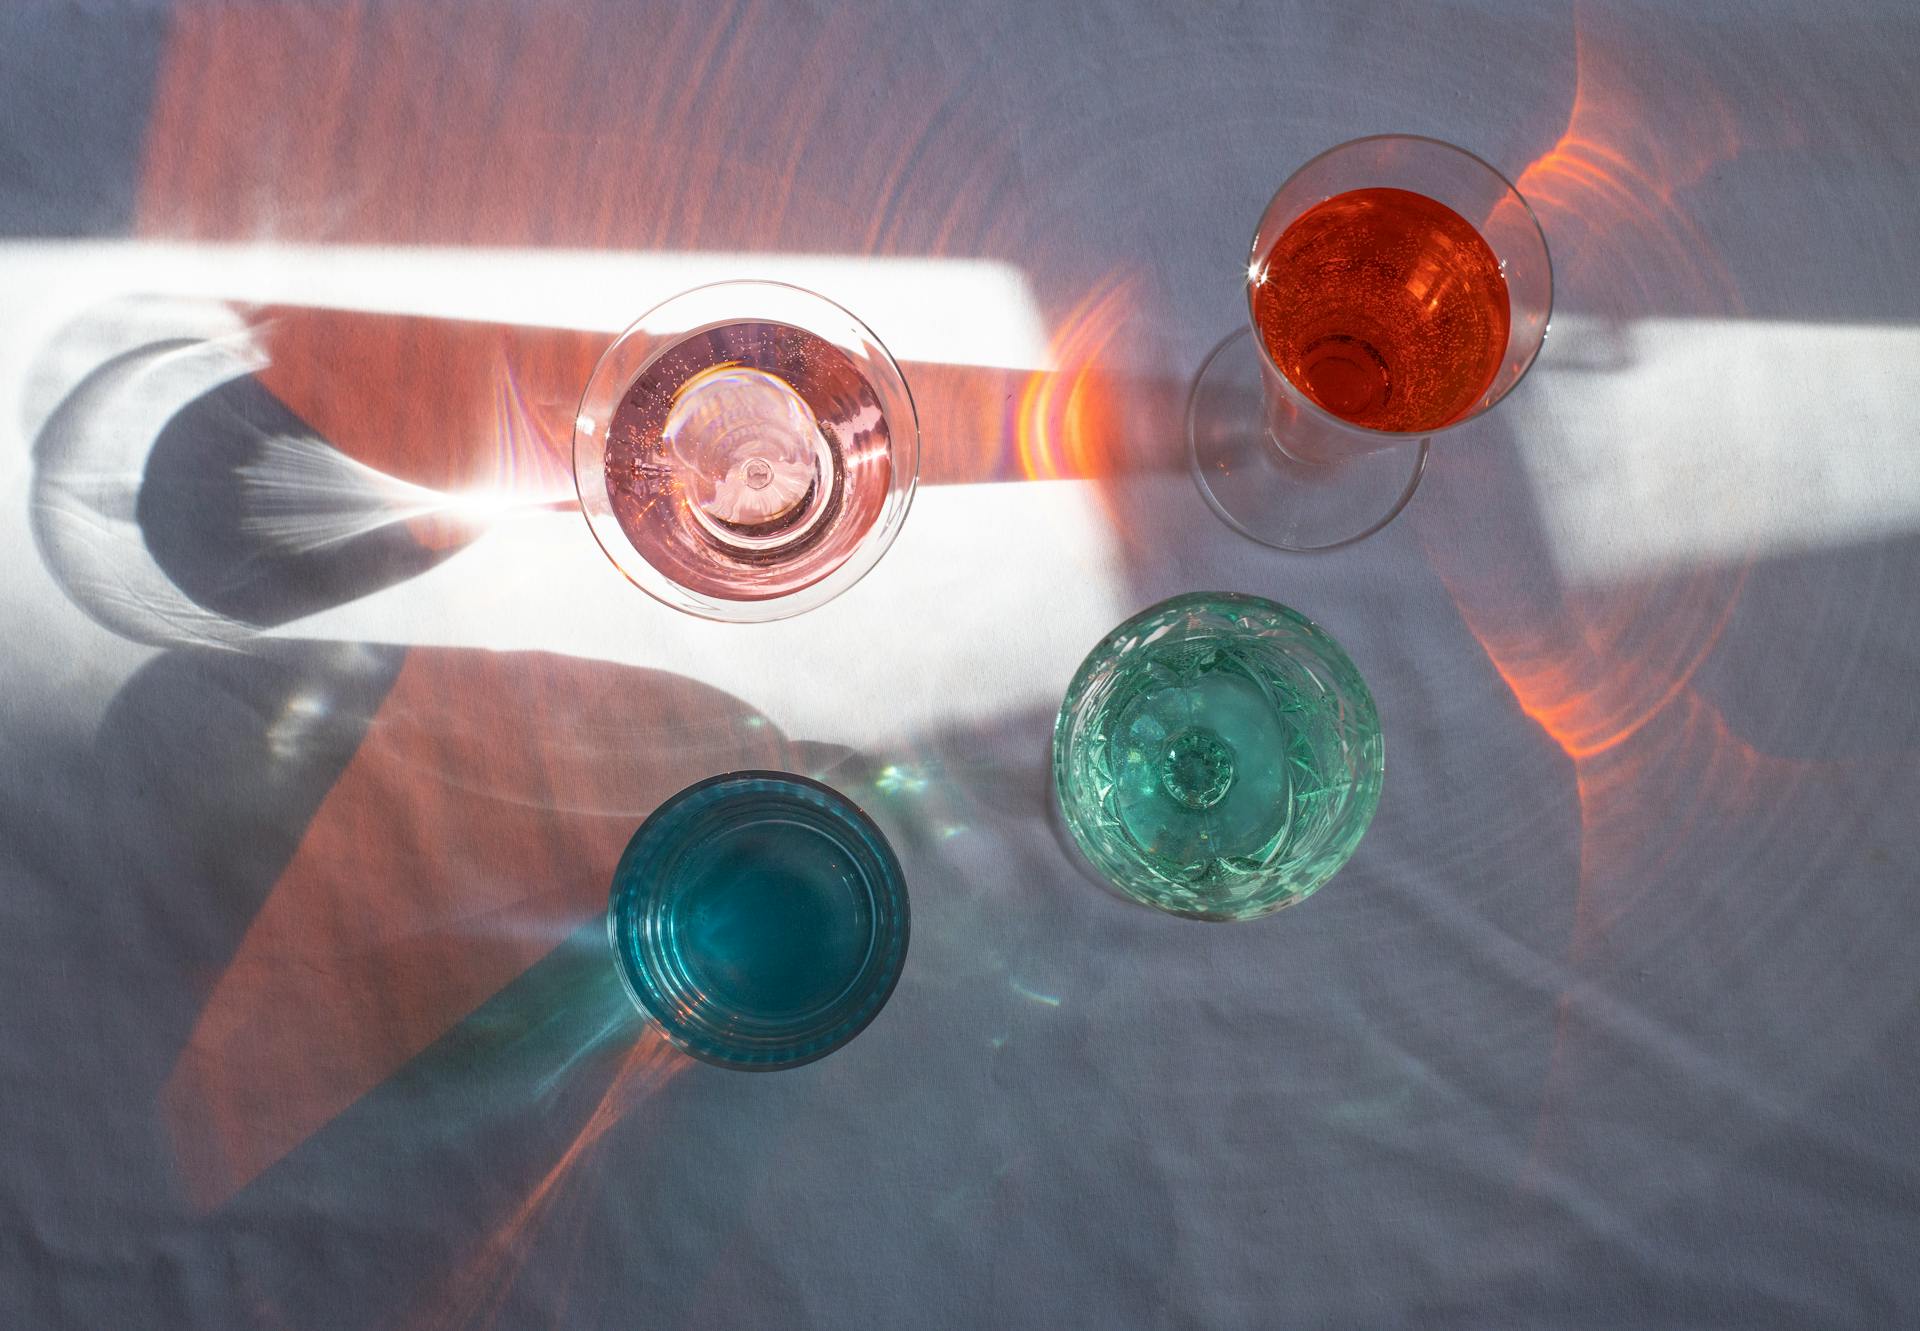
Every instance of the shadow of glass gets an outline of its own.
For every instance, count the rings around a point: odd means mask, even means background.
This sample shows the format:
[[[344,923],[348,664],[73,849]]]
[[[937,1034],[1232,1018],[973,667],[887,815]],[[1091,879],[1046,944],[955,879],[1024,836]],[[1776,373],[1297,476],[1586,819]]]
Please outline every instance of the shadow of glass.
[[[801,1258],[822,1250],[808,1204],[846,1176],[913,1185],[911,1207],[879,1205],[834,1236],[849,1251],[868,1238],[907,1252],[929,1283],[918,1291],[1037,1318],[1124,1321],[1124,1279],[1090,1293],[1049,1268],[1064,1232],[1091,1270],[1161,1274],[1179,1245],[1157,1196],[1114,1195],[1116,1177],[1244,1201],[1336,1199],[1315,1220],[1324,1243],[1361,1255],[1425,1239],[1398,1225],[1485,1239],[1489,1266],[1547,1259],[1590,1233],[1634,1234],[1635,1207],[1702,1181],[1645,1172],[1608,1124],[1660,1121],[1713,1172],[1779,1122],[1783,1064],[1742,1066],[1718,1054],[1744,1037],[1751,1050],[1793,1050],[1792,1074],[1815,1086],[1883,1017],[1909,970],[1895,874],[1912,858],[1901,715],[1882,705],[1847,713],[1845,685],[1913,660],[1895,592],[1913,584],[1899,541],[1576,588],[1557,572],[1553,543],[1521,472],[1522,432],[1493,437],[1491,474],[1444,457],[1407,518],[1355,552],[1309,565],[1194,537],[1211,529],[1167,429],[1128,435],[1149,464],[1103,485],[1138,605],[1197,584],[1260,590],[1325,618],[1374,682],[1393,730],[1381,822],[1328,891],[1275,928],[1167,932],[1070,883],[1038,907],[1004,898],[1066,875],[1044,828],[1043,710],[984,747],[971,731],[930,736],[917,762],[872,759],[871,785],[949,789],[888,828],[915,849],[916,959],[884,1019],[818,1076],[883,1056],[907,1070],[965,1044],[990,1096],[988,1143],[972,1158],[926,1158],[923,1143],[981,1143],[980,1106],[939,1076],[865,1079],[876,1094],[851,1115],[821,1110],[802,1133],[783,1113],[823,1082],[687,1078],[668,1156],[664,1264],[704,1274],[666,1293],[666,1312],[712,1317],[728,1286],[790,1293],[755,1245],[732,1241],[749,1210]],[[630,52],[593,36],[621,21],[609,6],[559,16],[480,6],[445,44],[425,11],[180,15],[153,118],[141,210],[154,234],[250,236],[287,230],[323,240],[1022,253],[1038,231],[1016,205],[1030,176],[1076,208],[1074,241],[1105,239],[1138,190],[1138,122],[1110,114],[1112,70],[1082,57],[1073,25],[1044,24],[1084,69],[1081,87],[1034,82],[1035,94],[1099,116],[993,110],[984,143],[968,135],[981,104],[950,94],[1008,45],[966,16],[931,44],[914,25],[687,11],[648,58],[673,79],[636,76]],[[1687,275],[1725,262],[1699,248],[1711,217],[1681,228],[1678,250],[1653,248],[1617,219],[1733,175],[1715,206],[1761,218],[1775,243],[1755,246],[1733,277],[1748,310],[1910,318],[1912,287],[1884,280],[1910,248],[1910,215],[1857,204],[1871,152],[1831,164],[1849,140],[1909,155],[1893,25],[1847,41],[1767,40],[1778,16],[1700,23],[1635,11],[1604,23],[1658,48],[1711,51],[1749,76],[1748,102],[1791,107],[1810,77],[1865,92],[1882,114],[1875,132],[1838,116],[1717,158],[1726,124],[1662,58],[1641,61],[1674,100],[1636,115],[1636,138],[1580,130],[1552,163],[1562,203],[1583,206],[1625,190],[1557,236],[1613,261],[1595,265],[1584,297],[1604,317],[1723,312]],[[510,763],[525,744],[504,718],[450,767],[416,734],[352,806],[371,811],[370,850],[343,813],[298,881],[416,886],[404,865],[450,859],[451,829],[503,808],[542,807],[545,778]],[[983,427],[953,478],[1101,476],[1103,403],[1126,403],[1120,357],[1090,357],[1098,373],[1035,380],[1040,419],[1081,413],[1076,446]],[[376,1321],[409,1286],[380,1254],[392,1232],[406,1252],[457,1261],[430,1237],[444,1214],[320,1238],[349,1312]],[[858,48],[875,69],[932,49],[944,67],[885,132],[848,133],[832,91]],[[1774,692],[1751,662],[1783,651],[1801,587],[1866,575],[1874,601],[1820,622],[1850,646],[1791,643],[1798,689]],[[267,1269],[315,1243],[305,1189],[366,1217],[304,1167],[290,1171],[278,1214],[232,1237]],[[1232,1087],[1226,1135],[1175,1162],[1155,1161],[1160,1125],[1195,1121],[1186,1087]],[[449,711],[524,704],[452,671],[410,684],[408,711],[439,725]],[[1779,864],[1803,857],[1835,867],[1827,893],[1778,892]],[[1506,1221],[1517,1185],[1547,1197],[1544,1250]],[[1185,78],[1166,51],[1143,47],[1130,71],[1159,118],[1157,78]],[[1320,88],[1339,108],[1406,107],[1393,87]],[[759,134],[760,85],[794,89],[781,136]],[[1270,84],[1274,51],[1253,41],[1213,56]],[[1153,1245],[1086,1223],[1088,1213],[1146,1214]],[[461,959],[406,966],[388,956],[382,971],[433,988]],[[1602,1244],[1588,1290],[1643,1253]],[[1773,184],[1817,162],[1821,187],[1784,201]],[[1071,1079],[1114,1095],[1048,1099],[1023,1090]],[[630,1252],[567,1246],[605,1271],[634,1270]],[[1797,959],[1771,996],[1757,978],[1757,959]],[[1405,1199],[1389,1224],[1338,1198]],[[447,809],[406,797],[452,772]],[[1184,384],[1144,387],[1175,422]],[[1277,975],[1227,1002],[1217,978]],[[1000,384],[952,408],[986,421]],[[1883,263],[1833,238],[1878,234]],[[1868,977],[1866,1002],[1837,1005],[1847,977]],[[302,1314],[338,1292],[299,1283]],[[1041,122],[1084,125],[1106,154]],[[116,606],[147,605],[101,570]],[[607,95],[561,103],[554,88],[593,86]],[[1086,956],[1125,959],[1123,984]],[[1809,691],[1833,692],[1827,706],[1802,706]]]
[[[426,549],[401,525],[380,521],[390,501],[373,474],[332,462],[333,449],[251,376],[232,381],[196,399],[167,421],[155,438],[136,506],[137,523],[155,563],[195,604],[242,625],[267,628],[305,617],[424,573],[451,551]]]
[[[94,764],[101,777],[99,849],[113,865],[112,876],[135,887],[118,907],[139,913],[138,933],[180,963],[196,988],[225,967],[270,890],[296,856],[313,820],[359,751],[402,669],[406,649],[362,644],[261,640],[244,649],[178,648],[154,658],[124,685],[103,718],[94,741]]]
[[[235,646],[267,628],[324,610],[417,576],[451,552],[422,545],[403,523],[433,508],[422,491],[354,463],[320,437],[253,377],[266,363],[254,338],[236,326],[222,336],[199,332],[224,322],[219,310],[135,300],[95,312],[45,350],[40,380],[58,380],[70,348],[136,341],[84,374],[48,414],[35,439],[32,518],[37,545],[51,574],[76,605],[108,629],[139,643]],[[169,323],[196,330],[193,336],[162,336]]]
[[[758,713],[717,690],[674,676],[550,656],[287,642],[259,652],[176,652],[160,658],[128,687],[99,736],[99,763],[113,778],[111,856],[138,868],[139,903],[200,967],[183,982],[198,1000],[159,1095],[162,1116],[189,1199],[209,1209],[314,1133],[603,910],[612,865],[637,823],[671,792],[719,770],[783,765],[785,741]]]
[[[599,1140],[617,1127],[633,1133],[635,1115],[690,1063],[647,1025],[623,992],[611,962],[602,922],[587,923],[226,1202],[212,1220],[211,1235],[238,1254],[297,1240],[300,1213],[316,1208],[341,1219],[360,1214],[379,1197],[385,1243],[335,1256],[346,1268],[262,1266],[249,1284],[259,1309],[286,1318],[299,1309],[324,1306],[335,1325],[467,1326],[506,1298],[531,1245],[579,1243],[579,1232],[559,1224],[594,1185],[589,1166]]]

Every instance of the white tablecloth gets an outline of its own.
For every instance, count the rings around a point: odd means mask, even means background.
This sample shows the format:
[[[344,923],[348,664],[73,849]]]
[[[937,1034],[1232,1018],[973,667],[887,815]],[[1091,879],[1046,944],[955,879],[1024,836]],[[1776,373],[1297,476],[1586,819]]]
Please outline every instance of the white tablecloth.
[[[0,987],[0,1323],[9,1326],[1607,1326],[1900,1324],[1920,1318],[1920,904],[1916,904],[1920,309],[1920,15],[1907,6],[1175,5],[627,5],[17,6],[0,23]],[[1412,507],[1380,536],[1328,557],[1288,557],[1241,540],[1211,516],[1186,476],[1180,419],[1193,370],[1238,318],[1246,238],[1276,183],[1322,147],[1383,130],[1426,133],[1473,148],[1520,181],[1554,246],[1558,304],[1544,359],[1509,402],[1438,449]],[[822,610],[774,626],[717,626],[670,613],[622,582],[566,503],[571,394],[614,329],[674,290],[720,275],[800,280],[856,309],[902,359],[919,401],[927,457],[905,532],[869,579]],[[1050,721],[1078,659],[1125,614],[1182,589],[1252,590],[1300,607],[1346,644],[1380,701],[1390,759],[1380,815],[1350,866],[1302,907],[1247,926],[1197,926],[1130,905],[1090,881],[1048,813]],[[867,806],[895,843],[911,883],[913,944],[892,1004],[853,1045],[800,1071],[752,1077],[685,1061],[642,1028],[614,981],[599,920],[614,856],[651,807],[698,776],[747,765],[812,772]]]

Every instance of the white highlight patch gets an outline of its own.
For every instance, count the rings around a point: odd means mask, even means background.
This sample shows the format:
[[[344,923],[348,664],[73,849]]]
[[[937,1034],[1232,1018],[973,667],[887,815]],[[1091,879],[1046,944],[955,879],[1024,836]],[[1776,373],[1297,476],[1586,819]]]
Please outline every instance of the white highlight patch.
[[[530,513],[496,524],[470,546],[416,578],[273,631],[274,636],[557,653],[679,673],[748,701],[794,739],[828,735],[857,746],[959,726],[990,726],[1020,713],[1049,716],[1088,647],[1135,605],[1098,489],[1089,483],[942,485],[921,490],[895,545],[864,580],[823,607],[788,620],[748,626],[703,621],[657,603],[625,581],[590,539],[577,512]]]
[[[1727,563],[1870,541],[1920,528],[1920,329],[1904,326],[1746,320],[1655,319],[1621,326],[1576,317],[1559,319],[1532,382],[1511,403],[1510,421],[1560,573],[1572,584],[1618,581],[1701,564]]]
[[[689,288],[730,279],[764,279],[805,287],[843,306],[868,325],[900,360],[1030,370],[1050,368],[1046,328],[1027,278],[1014,266],[990,260],[733,253],[640,253],[521,248],[404,247],[136,242],[36,242],[0,245],[0,270],[58,271],[69,280],[66,296],[89,291],[88,304],[128,294],[193,296],[251,304],[274,304],[617,334],[649,308]]]

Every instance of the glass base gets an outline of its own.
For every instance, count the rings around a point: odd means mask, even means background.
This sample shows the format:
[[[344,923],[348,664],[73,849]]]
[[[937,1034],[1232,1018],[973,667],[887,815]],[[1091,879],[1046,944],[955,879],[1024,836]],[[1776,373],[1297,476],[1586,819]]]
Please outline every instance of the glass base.
[[[1246,537],[1275,548],[1299,552],[1329,551],[1368,537],[1388,524],[1409,503],[1424,471],[1429,447],[1427,438],[1330,462],[1304,462],[1285,454],[1267,433],[1262,366],[1249,329],[1241,328],[1217,345],[1202,365],[1190,393],[1187,415],[1189,458],[1201,494],[1220,517]]]

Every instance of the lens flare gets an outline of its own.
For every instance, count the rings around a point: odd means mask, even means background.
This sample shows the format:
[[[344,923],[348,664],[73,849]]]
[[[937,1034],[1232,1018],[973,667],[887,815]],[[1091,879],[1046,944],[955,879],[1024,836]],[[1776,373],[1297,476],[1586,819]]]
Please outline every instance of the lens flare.
[[[1015,411],[1014,435],[1020,475],[1027,480],[1098,479],[1109,477],[1125,466],[1115,404],[1116,370],[1105,357],[1126,325],[1135,304],[1135,285],[1120,277],[1101,283],[1069,312],[1052,341],[1051,368],[1028,376]]]

